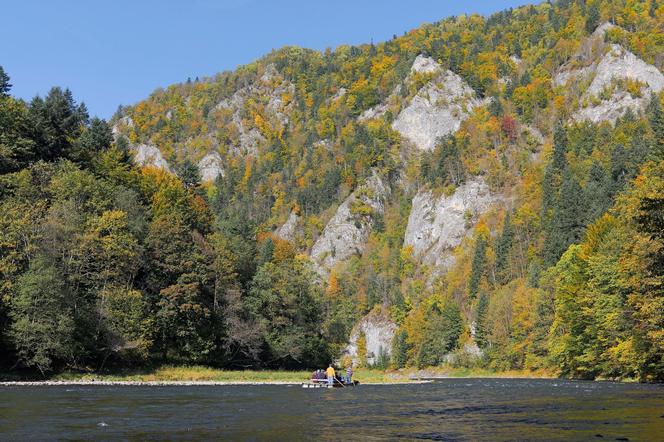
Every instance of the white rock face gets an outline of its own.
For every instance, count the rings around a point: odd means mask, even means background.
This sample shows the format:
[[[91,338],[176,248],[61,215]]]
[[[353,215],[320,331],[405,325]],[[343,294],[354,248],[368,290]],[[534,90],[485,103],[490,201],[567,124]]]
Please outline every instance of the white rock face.
[[[385,201],[389,193],[388,187],[378,175],[374,173],[365,184],[360,186],[340,205],[335,214],[325,227],[321,235],[313,245],[310,256],[319,274],[324,277],[338,263],[344,261],[355,254],[361,254],[365,249],[367,240],[374,224],[374,216],[357,213],[356,209],[362,206],[371,210],[373,214],[383,214]]]
[[[141,167],[150,166],[165,170],[165,171],[172,172],[167,162],[163,157],[160,151],[156,146],[149,144],[141,144],[132,147],[135,153],[134,158],[134,162]]]
[[[199,170],[202,182],[208,182],[216,180],[218,176],[223,176],[224,174],[222,166],[222,158],[217,152],[213,152],[206,155],[199,161],[197,165]]]
[[[365,362],[369,364],[375,364],[381,354],[391,355],[392,343],[397,327],[397,326],[387,314],[374,310],[360,320],[353,329],[350,338],[349,343],[345,351],[353,360],[354,364],[361,362]],[[359,361],[357,342],[362,333],[366,339],[367,361]]]
[[[423,263],[443,271],[449,269],[454,263],[453,251],[471,231],[477,216],[489,209],[492,204],[500,200],[498,196],[491,194],[488,187],[481,178],[474,178],[456,189],[454,195],[435,198],[430,191],[421,191],[414,197],[404,239],[404,246],[412,246],[414,256]]]
[[[393,128],[406,138],[412,141],[420,150],[429,151],[434,149],[438,138],[456,132],[462,123],[470,114],[473,108],[484,103],[476,98],[475,93],[460,76],[448,70],[443,72],[439,64],[430,58],[418,56],[410,72],[440,73],[436,78],[422,87],[411,101],[399,114],[392,124]]]
[[[571,116],[574,121],[589,121],[596,123],[603,121],[613,122],[626,113],[628,109],[636,113],[640,112],[647,106],[651,93],[657,93],[664,89],[664,75],[655,67],[645,62],[618,44],[611,44],[605,54],[598,60],[586,67],[575,69],[564,69],[555,76],[553,80],[555,86],[564,86],[573,81],[577,82],[592,76],[592,81],[582,97],[583,102],[588,103],[579,109]],[[639,96],[633,96],[623,88],[615,87],[607,99],[605,91],[615,86],[616,80],[629,80],[641,83]],[[593,37],[598,38],[603,36],[613,25],[605,23],[596,29]]]
[[[291,211],[288,220],[281,226],[274,231],[275,236],[282,239],[287,241],[294,242],[299,227],[299,223],[300,217],[296,213]]]
[[[595,76],[591,84],[588,89],[587,94],[599,95],[606,86],[610,85],[613,79],[631,79],[639,81],[645,84],[647,88],[655,92],[661,91],[664,87],[664,76],[656,67],[646,63],[629,51],[616,44],[611,44],[611,50],[602,58],[595,71]]]

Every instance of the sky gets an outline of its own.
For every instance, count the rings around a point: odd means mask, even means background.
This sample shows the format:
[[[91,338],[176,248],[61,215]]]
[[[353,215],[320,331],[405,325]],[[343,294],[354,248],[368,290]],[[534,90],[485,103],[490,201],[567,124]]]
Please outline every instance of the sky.
[[[157,88],[184,81],[188,78],[208,76],[249,63],[272,50],[289,44],[320,50],[341,45],[384,41],[426,23],[434,22],[452,15],[477,12],[485,15],[529,2],[522,0],[480,0],[476,1],[430,0],[345,0],[325,1],[303,0],[69,0],[3,0],[0,34],[0,64],[11,77],[13,95],[28,100],[38,94],[44,96],[52,86],[69,87],[77,100],[85,102],[91,115],[109,119],[120,104],[133,104],[146,97]]]

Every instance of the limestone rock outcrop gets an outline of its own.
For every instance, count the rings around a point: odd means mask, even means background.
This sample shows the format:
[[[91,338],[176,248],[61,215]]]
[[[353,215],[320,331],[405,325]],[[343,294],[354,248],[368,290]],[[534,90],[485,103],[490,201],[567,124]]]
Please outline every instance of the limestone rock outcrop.
[[[421,73],[434,75],[434,78],[423,86],[406,106],[401,111],[392,124],[393,128],[415,144],[420,150],[429,151],[434,149],[438,138],[456,132],[462,123],[470,114],[475,106],[481,105],[483,101],[478,99],[473,89],[458,75],[448,70],[443,70],[439,64],[432,59],[420,55],[416,59],[411,69],[411,73]]]
[[[164,159],[160,150],[156,146],[149,144],[142,144],[131,147],[134,153],[134,163],[142,167],[151,166],[170,172],[171,172],[168,162]]]
[[[647,63],[625,48],[617,44],[603,44],[604,33],[616,26],[609,23],[604,23],[598,27],[577,55],[574,63],[583,63],[580,67],[563,66],[553,79],[554,86],[567,86],[573,83],[580,84],[587,80],[591,82],[581,97],[580,107],[570,117],[575,121],[589,121],[595,123],[603,121],[614,122],[629,110],[635,113],[643,112],[649,101],[651,93],[657,93],[664,89],[664,75],[654,66]],[[628,88],[627,82],[633,83]]]
[[[358,322],[351,333],[349,343],[344,352],[353,359],[354,364],[361,363],[371,365],[376,364],[379,360],[381,356],[391,356],[392,342],[398,326],[394,322],[382,309],[378,308],[373,310]],[[360,336],[364,337],[366,345],[366,361],[359,361],[358,343]]]
[[[376,216],[384,213],[386,199],[390,191],[388,185],[375,173],[367,179],[366,183],[360,186],[345,199],[312,247],[310,256],[314,263],[319,274],[324,277],[337,263],[344,261],[355,254],[361,254],[365,249],[369,235],[375,223]]]
[[[216,180],[218,176],[223,176],[224,172],[222,166],[222,159],[218,152],[211,152],[203,157],[197,164],[202,182],[208,182]]]
[[[429,191],[419,191],[413,199],[404,240],[404,246],[411,246],[415,257],[425,264],[443,271],[449,268],[454,264],[453,249],[460,245],[465,236],[471,232],[478,215],[488,210],[491,205],[501,200],[499,196],[491,193],[486,183],[480,178],[473,178],[457,188],[453,195],[436,197]]]
[[[300,218],[295,212],[291,211],[289,217],[285,223],[279,227],[274,231],[274,235],[279,238],[293,243],[296,239],[300,225]]]

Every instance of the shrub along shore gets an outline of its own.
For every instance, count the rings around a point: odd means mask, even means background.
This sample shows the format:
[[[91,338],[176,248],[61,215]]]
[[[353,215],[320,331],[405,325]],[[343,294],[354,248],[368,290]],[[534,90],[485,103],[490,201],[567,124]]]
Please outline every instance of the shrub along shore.
[[[298,384],[309,380],[311,373],[307,371],[261,370],[223,370],[202,366],[163,366],[152,369],[112,371],[105,373],[65,372],[46,378],[35,376],[0,374],[0,384],[7,385],[13,384],[18,385],[84,384],[153,385],[203,385],[284,384]],[[439,378],[477,378],[490,377],[513,378],[555,378],[555,373],[539,371],[514,371],[496,372],[491,370],[444,367],[434,367],[427,369],[384,370],[361,368],[355,370],[354,378],[364,384],[383,384],[416,383]]]

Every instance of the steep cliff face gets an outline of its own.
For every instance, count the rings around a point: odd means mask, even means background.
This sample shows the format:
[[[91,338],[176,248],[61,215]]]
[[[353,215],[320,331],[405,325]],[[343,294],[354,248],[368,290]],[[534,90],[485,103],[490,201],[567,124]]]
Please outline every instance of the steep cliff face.
[[[411,246],[415,257],[419,259],[422,263],[442,271],[446,270],[454,264],[453,249],[461,243],[464,237],[471,232],[478,215],[488,210],[491,205],[502,200],[500,196],[491,193],[485,182],[480,178],[475,178],[458,187],[452,195],[436,197],[429,191],[421,191],[417,193],[413,200],[404,240],[404,246]]]
[[[444,70],[431,58],[418,56],[411,69],[411,74],[415,73],[433,75],[433,79],[424,85],[402,110],[392,124],[393,129],[397,130],[401,135],[414,143],[420,150],[431,151],[435,148],[436,140],[440,137],[456,132],[462,123],[470,114],[474,107],[481,105],[483,101],[478,99],[472,88],[458,75],[448,70]]]
[[[391,356],[392,343],[397,327],[393,320],[381,309],[375,309],[360,320],[353,329],[350,336],[349,343],[344,353],[352,358],[354,364],[362,363],[372,365],[378,363],[381,356]],[[359,361],[358,342],[362,336],[365,340],[366,348],[366,361]]]
[[[573,83],[591,82],[582,96],[579,109],[573,112],[572,119],[576,121],[589,121],[595,123],[606,121],[614,122],[629,110],[636,113],[641,112],[648,104],[651,93],[657,93],[664,89],[664,76],[656,67],[645,62],[618,44],[603,44],[604,34],[615,26],[605,23],[599,27],[587,41],[582,51],[577,54],[577,59],[585,62],[592,61],[588,66],[573,68],[563,67],[553,80],[555,86],[568,86]]]
[[[335,214],[325,227],[321,235],[314,244],[311,251],[311,257],[315,264],[318,273],[324,276],[338,263],[344,261],[355,254],[360,254],[364,251],[368,237],[375,223],[376,216],[384,213],[385,203],[390,191],[388,185],[375,172],[364,184],[360,186],[350,195],[344,201],[339,207]]]

